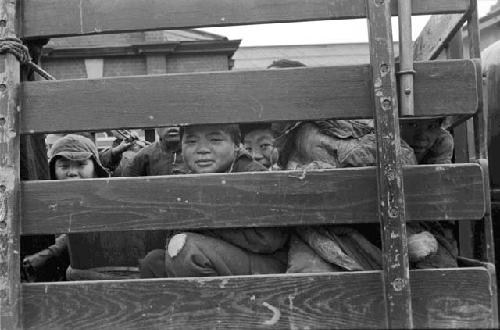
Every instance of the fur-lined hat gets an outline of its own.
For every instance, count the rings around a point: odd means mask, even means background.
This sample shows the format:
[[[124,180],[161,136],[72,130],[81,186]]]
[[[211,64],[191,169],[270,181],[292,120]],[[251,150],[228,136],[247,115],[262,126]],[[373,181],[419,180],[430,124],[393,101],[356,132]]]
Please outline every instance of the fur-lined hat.
[[[97,146],[91,140],[83,136],[74,134],[68,134],[55,142],[49,152],[49,162],[50,178],[55,180],[55,160],[60,157],[62,157],[71,160],[83,160],[91,158],[94,161],[97,177],[108,177],[110,174],[108,170],[103,166],[99,158]]]

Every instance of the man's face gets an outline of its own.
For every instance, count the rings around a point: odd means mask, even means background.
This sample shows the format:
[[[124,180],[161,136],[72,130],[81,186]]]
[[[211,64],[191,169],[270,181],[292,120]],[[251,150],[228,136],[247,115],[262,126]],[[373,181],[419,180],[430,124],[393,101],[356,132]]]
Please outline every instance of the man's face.
[[[274,138],[272,133],[270,129],[256,129],[246,134],[244,140],[244,144],[245,148],[250,154],[254,160],[260,163],[268,168],[277,162],[278,156],[278,152],[274,145]]]
[[[182,153],[184,161],[189,168],[195,173],[218,173],[227,171],[235,158],[236,152],[236,147],[231,136],[223,130],[223,125],[199,125],[195,126],[186,127],[182,139]]]
[[[163,127],[158,129],[158,134],[161,141],[168,142],[179,142],[180,138],[180,130],[178,126],[170,126],[166,127]]]
[[[85,160],[72,160],[62,157],[55,160],[55,175],[57,180],[80,179],[96,178],[96,174],[94,162],[90,158]]]

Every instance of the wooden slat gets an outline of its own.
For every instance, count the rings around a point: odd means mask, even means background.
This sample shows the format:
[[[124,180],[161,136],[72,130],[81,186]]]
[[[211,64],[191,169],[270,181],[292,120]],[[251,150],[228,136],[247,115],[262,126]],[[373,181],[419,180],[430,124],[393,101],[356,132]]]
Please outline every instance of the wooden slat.
[[[453,14],[451,15],[438,15],[432,16],[418,37],[415,41],[413,49],[414,51],[413,55],[415,61],[419,61],[432,60],[438,57],[443,50],[444,50],[455,34],[463,25],[467,19],[467,15],[463,14]]]
[[[21,122],[21,132],[26,133],[117,128],[153,127],[175,123],[202,123],[322,119],[335,117],[342,118],[372,118],[374,105],[371,95],[370,65],[353,66],[304,68],[239,72],[208,72],[204,73],[110,78],[91,80],[78,80],[27,82],[22,85],[23,99]],[[415,63],[415,115],[422,116],[473,113],[477,106],[476,70],[473,62],[466,60],[433,62]]]
[[[319,0],[275,0],[271,3],[267,0],[181,0],[175,1],[153,0],[125,0],[115,1],[93,0],[23,0],[22,30],[24,38],[64,36],[157,29],[178,29],[209,26],[229,26],[233,25],[317,20],[361,18],[366,16],[365,0],[333,0],[329,1]],[[469,6],[468,0],[412,0],[413,14],[422,15],[464,12]],[[397,16],[397,2],[392,0],[392,13]]]
[[[20,166],[20,147],[18,105],[18,88],[20,81],[20,69],[19,62],[13,54],[0,54],[0,61],[0,329],[17,329],[20,325],[20,284],[19,259],[20,243],[19,234],[20,230],[19,211]],[[0,39],[16,37],[16,1],[0,0],[0,19],[3,23],[0,27]]]
[[[63,232],[114,231],[137,229],[274,226],[278,224],[300,225],[329,223],[378,222],[375,167],[314,171],[303,176],[301,172],[286,171],[280,172],[195,175],[135,178],[92,179],[76,181],[27,181],[22,184],[22,234],[33,234]],[[404,176],[408,220],[441,220],[480,219],[484,214],[484,191],[482,174],[479,164],[454,164],[438,166],[426,165],[412,166],[405,169]]]
[[[263,328],[284,329],[384,328],[385,322],[381,272],[372,271],[352,273],[304,274],[244,277],[140,280],[91,282],[23,284],[24,329],[127,329],[160,328],[164,329],[237,328],[259,329]],[[492,301],[489,289],[494,277],[486,268],[440,269],[411,271],[415,326],[419,328],[483,328],[494,327],[492,316]]]

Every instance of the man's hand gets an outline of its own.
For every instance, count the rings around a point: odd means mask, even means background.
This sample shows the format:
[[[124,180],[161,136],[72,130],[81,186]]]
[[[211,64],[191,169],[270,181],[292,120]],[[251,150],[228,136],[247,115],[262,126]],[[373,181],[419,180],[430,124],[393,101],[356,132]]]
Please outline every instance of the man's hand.
[[[111,148],[112,157],[119,157],[124,152],[128,150],[133,146],[134,142],[135,141],[129,141],[123,140],[118,146]]]

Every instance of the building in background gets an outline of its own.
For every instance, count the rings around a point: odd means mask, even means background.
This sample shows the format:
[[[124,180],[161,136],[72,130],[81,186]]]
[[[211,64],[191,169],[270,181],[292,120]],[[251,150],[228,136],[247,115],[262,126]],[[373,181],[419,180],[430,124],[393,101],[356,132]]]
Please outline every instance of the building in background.
[[[275,60],[280,59],[298,60],[308,66],[325,66],[370,64],[369,48],[368,43],[343,43],[341,44],[296,45],[239,47],[234,56],[234,70],[241,70],[264,69]],[[398,51],[396,42],[395,50],[396,56]]]
[[[489,13],[479,19],[480,37],[480,46],[482,51],[500,39],[500,0],[496,4],[491,7]],[[464,28],[464,42],[466,48],[468,44],[467,32]],[[467,54],[467,49],[464,49],[464,54]]]
[[[292,45],[270,46],[262,46],[240,47],[234,55],[234,70],[241,70],[264,69],[275,60],[284,58],[299,61],[309,66],[327,66],[368,64],[370,62],[369,53],[369,45],[365,42],[359,43],[326,44],[310,45]],[[485,49],[496,41],[500,40],[500,0],[496,4],[492,6],[489,13],[479,19],[480,29],[480,38],[481,50]],[[464,31],[464,54],[468,55],[468,41],[466,28]],[[395,55],[397,56],[399,50],[396,42],[394,46]],[[415,34],[414,38],[419,37]]]
[[[241,40],[229,40],[225,37],[198,30],[162,30],[121,34],[111,34],[51,39],[43,49],[41,62],[44,68],[58,79],[91,78],[172,73],[230,70],[233,64],[232,57],[239,46]]]

